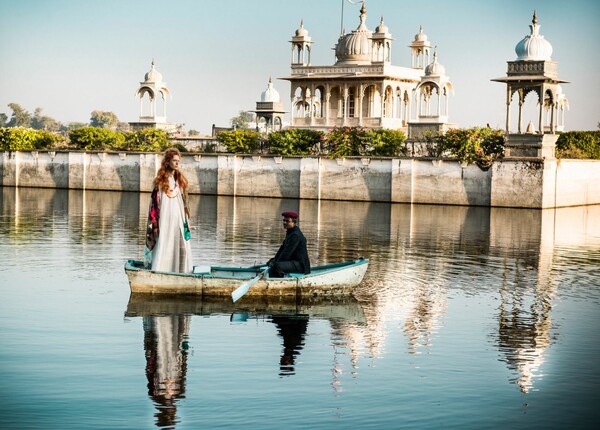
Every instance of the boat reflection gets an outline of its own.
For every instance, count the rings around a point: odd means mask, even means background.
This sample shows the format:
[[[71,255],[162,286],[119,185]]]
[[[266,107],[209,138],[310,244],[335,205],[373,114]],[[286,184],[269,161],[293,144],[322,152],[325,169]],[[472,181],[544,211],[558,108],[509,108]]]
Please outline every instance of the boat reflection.
[[[190,328],[193,316],[229,315],[232,323],[246,322],[250,319],[258,319],[274,324],[281,343],[281,354],[279,358],[279,377],[295,376],[296,361],[304,346],[309,320],[327,320],[332,328],[331,333],[335,356],[332,371],[332,386],[336,392],[342,390],[339,375],[343,373],[343,366],[340,359],[344,349],[349,344],[353,346],[347,355],[351,357],[351,366],[356,367],[359,348],[355,340],[369,337],[361,304],[351,297],[332,299],[305,299],[298,302],[276,298],[259,298],[245,297],[243,301],[234,304],[220,298],[199,298],[195,296],[165,296],[142,294],[131,294],[125,313],[126,318],[139,317],[143,319],[144,338],[145,370],[148,381],[148,394],[155,406],[155,424],[159,427],[175,426],[178,422],[177,401],[185,397]]]

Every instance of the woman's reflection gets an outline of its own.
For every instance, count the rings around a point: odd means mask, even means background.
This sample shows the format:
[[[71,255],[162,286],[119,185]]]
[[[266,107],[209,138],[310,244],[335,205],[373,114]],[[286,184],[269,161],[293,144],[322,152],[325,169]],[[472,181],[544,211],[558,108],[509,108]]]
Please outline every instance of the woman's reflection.
[[[157,427],[173,426],[177,423],[176,410],[176,400],[184,397],[187,362],[188,338],[191,316],[177,315],[167,316],[147,316],[143,317],[144,345],[146,360],[146,373],[148,381],[148,394],[154,402],[157,410],[155,415]]]

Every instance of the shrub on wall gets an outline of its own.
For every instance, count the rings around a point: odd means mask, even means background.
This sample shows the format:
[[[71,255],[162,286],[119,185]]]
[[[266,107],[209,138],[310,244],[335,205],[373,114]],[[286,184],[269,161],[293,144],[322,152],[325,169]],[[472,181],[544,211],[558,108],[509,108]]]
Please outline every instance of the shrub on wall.
[[[19,127],[14,127],[12,128],[0,128],[0,150],[25,151],[30,150],[51,149],[63,142],[64,142],[64,138],[60,135],[41,130],[36,130]]]
[[[496,129],[475,127],[467,129],[454,129],[448,130],[445,134],[438,137],[438,143],[440,146],[440,153],[448,153],[450,157],[456,158],[460,161],[469,163],[474,162],[483,167],[489,167],[493,161],[503,156],[504,152],[504,134],[502,130]]]
[[[319,146],[323,133],[319,131],[304,129],[290,129],[272,132],[268,136],[269,153],[286,156],[289,155],[302,155],[315,154],[319,152]]]
[[[246,154],[257,153],[260,148],[260,135],[258,132],[251,130],[235,130],[231,131],[223,131],[219,133],[218,138],[221,143],[225,146],[228,152],[235,153]]]
[[[174,145],[172,145],[169,139],[169,133],[164,130],[149,128],[144,129],[125,133],[124,134],[123,148],[112,148],[115,149],[122,149],[131,151],[154,152],[161,152]],[[181,151],[182,148],[177,148]],[[184,146],[179,144],[180,147]]]
[[[407,150],[404,144],[406,137],[402,131],[389,129],[371,129],[366,132],[366,140],[367,144],[366,148],[367,152],[361,155],[384,156],[402,156],[407,155]]]
[[[123,133],[118,132],[107,129],[95,127],[85,127],[69,131],[68,135],[71,143],[75,147],[79,149],[86,150],[123,149],[125,140]]]
[[[562,158],[587,159],[600,159],[600,131],[572,131],[561,133],[556,144],[556,158]]]
[[[324,136],[322,140],[322,152],[332,157],[340,158],[350,156],[359,156],[365,154],[367,146],[366,142],[367,132],[361,127],[335,127]]]

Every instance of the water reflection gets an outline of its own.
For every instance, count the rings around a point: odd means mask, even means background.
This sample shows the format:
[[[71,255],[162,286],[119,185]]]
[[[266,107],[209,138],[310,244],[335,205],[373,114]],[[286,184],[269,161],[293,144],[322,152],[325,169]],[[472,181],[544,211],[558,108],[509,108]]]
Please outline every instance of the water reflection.
[[[414,355],[436,352],[441,338],[450,339],[460,349],[464,344],[463,334],[449,331],[448,320],[460,318],[449,309],[453,298],[475,298],[485,309],[465,319],[487,328],[487,338],[509,373],[507,379],[525,393],[536,389],[535,381],[543,376],[545,363],[561,329],[553,313],[562,293],[587,299],[597,284],[596,268],[600,258],[600,206],[542,210],[434,206],[357,202],[339,202],[199,196],[191,196],[194,264],[248,265],[265,261],[273,255],[284,237],[279,214],[287,208],[300,211],[302,228],[309,241],[309,252],[313,265],[362,256],[370,258],[370,267],[364,282],[356,291],[362,321],[351,318],[329,319],[335,355],[331,382],[336,388],[344,375],[358,376],[360,359],[375,360],[392,350]],[[121,260],[142,255],[144,222],[149,198],[148,194],[13,188],[0,188],[0,233],[7,251],[3,253],[6,265],[17,265],[32,252],[26,245],[35,241],[35,257],[41,265],[60,267],[59,259],[70,258],[70,270],[79,271],[82,277],[104,265],[108,257]],[[167,302],[160,304],[163,314],[145,310],[148,351],[164,351],[166,367],[152,366],[153,392],[176,399],[185,394],[186,343],[190,315],[218,312],[234,312],[235,308],[223,309],[221,304],[188,304]],[[278,370],[281,376],[292,376],[298,369],[298,357],[305,347],[312,314],[278,312],[277,304],[269,304],[270,323],[276,326],[281,349]],[[124,277],[120,288],[128,288]],[[170,334],[158,340],[164,330]],[[346,370],[344,358],[351,359]]]
[[[338,376],[343,373],[340,356],[347,355],[345,351],[358,332],[365,329],[363,312],[359,302],[350,297],[324,300],[307,299],[299,302],[278,299],[267,301],[248,297],[243,304],[232,304],[220,299],[174,296],[163,297],[143,294],[131,294],[125,313],[126,318],[142,317],[143,322],[146,365],[145,370],[148,381],[148,394],[156,407],[155,422],[157,427],[174,427],[179,421],[177,414],[177,401],[185,397],[185,389],[189,343],[189,334],[193,315],[206,316],[230,315],[230,321],[237,323],[255,319],[274,324],[282,349],[278,361],[280,378],[295,375],[295,363],[303,348],[309,320],[327,320],[332,328],[331,342],[336,350],[331,385],[337,393],[343,388]],[[356,366],[356,357],[353,355],[353,366]]]
[[[271,321],[277,328],[278,333],[283,342],[283,349],[280,360],[280,376],[287,376],[295,374],[294,366],[296,356],[299,355],[304,345],[304,341],[309,319],[308,315],[299,314],[294,316],[280,315],[272,315]]]
[[[188,337],[191,317],[183,315],[170,315],[166,316],[143,316],[144,342],[144,348],[146,360],[146,374],[148,381],[148,394],[156,406],[156,426],[161,427],[172,427],[177,423],[176,410],[176,401],[184,397],[187,366]]]

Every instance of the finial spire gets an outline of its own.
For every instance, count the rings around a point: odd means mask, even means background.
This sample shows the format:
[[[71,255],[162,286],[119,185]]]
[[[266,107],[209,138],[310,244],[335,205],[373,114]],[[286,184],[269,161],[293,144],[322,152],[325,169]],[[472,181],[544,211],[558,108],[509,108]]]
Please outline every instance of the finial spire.
[[[538,24],[538,20],[536,10],[534,9],[533,17],[532,22],[532,24],[536,25]]]

